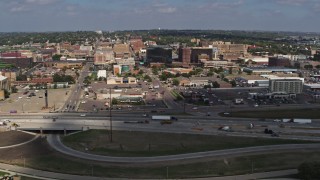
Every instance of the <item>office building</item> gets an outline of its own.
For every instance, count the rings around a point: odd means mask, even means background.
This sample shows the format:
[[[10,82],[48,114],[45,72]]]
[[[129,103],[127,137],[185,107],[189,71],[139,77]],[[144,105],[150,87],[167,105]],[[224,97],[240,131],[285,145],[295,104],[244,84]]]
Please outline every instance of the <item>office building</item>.
[[[269,57],[268,66],[275,67],[287,67],[291,66],[290,61],[288,58],[277,56],[279,57]]]
[[[155,46],[151,46],[147,48],[146,55],[146,59],[147,63],[162,63],[171,64],[172,62],[172,48],[168,46],[162,46],[159,45]]]
[[[301,80],[297,79],[270,79],[269,84],[269,90],[272,92],[281,92],[297,94],[301,94],[303,89],[303,83]]]

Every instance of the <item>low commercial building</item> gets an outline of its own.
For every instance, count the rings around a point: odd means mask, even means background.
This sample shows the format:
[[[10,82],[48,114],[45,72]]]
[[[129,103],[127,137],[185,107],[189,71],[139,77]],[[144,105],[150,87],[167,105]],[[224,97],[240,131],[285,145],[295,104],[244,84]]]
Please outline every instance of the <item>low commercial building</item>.
[[[266,67],[262,66],[264,67],[246,67],[242,69],[243,72],[255,74],[263,74],[280,73],[278,72],[285,73],[294,73],[298,71],[297,69],[292,68],[276,67]]]
[[[132,89],[127,88],[123,88],[111,89],[111,95],[110,93],[110,89],[106,88],[101,88],[103,89],[98,89],[96,93],[97,100],[109,100],[114,98],[120,101],[121,102],[140,102],[143,100],[144,94],[141,88],[130,88]]]
[[[232,67],[233,65],[233,63],[225,60],[210,60],[206,61],[202,61],[204,67],[207,68],[213,68],[228,67]]]
[[[107,84],[135,84],[137,83],[137,79],[134,77],[126,77],[128,78],[122,77],[108,77],[107,80]]]
[[[55,61],[52,61],[48,62],[43,62],[45,67],[51,67],[61,69],[65,67],[68,68],[73,68],[77,69],[82,68],[83,64],[82,63],[84,62],[74,61],[67,61],[69,62],[63,61],[58,61],[60,62]]]

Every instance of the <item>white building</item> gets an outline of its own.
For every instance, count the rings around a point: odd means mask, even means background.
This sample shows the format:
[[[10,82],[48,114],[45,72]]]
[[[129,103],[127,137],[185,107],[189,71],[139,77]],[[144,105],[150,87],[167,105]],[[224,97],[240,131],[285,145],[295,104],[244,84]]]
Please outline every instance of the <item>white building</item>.
[[[100,78],[100,77],[105,78],[107,77],[107,71],[105,70],[99,70],[97,74],[97,77]]]

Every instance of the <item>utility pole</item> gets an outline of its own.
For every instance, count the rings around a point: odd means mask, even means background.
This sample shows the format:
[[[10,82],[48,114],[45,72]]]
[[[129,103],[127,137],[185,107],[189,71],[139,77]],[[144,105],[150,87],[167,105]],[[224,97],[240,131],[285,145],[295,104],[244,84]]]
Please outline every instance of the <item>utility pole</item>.
[[[110,86],[110,90],[109,88],[110,92],[109,90],[110,94],[109,108],[109,112],[110,124],[110,142],[112,143],[113,142],[112,137],[112,116],[111,112],[113,111],[111,111],[112,105],[111,92],[111,88]]]

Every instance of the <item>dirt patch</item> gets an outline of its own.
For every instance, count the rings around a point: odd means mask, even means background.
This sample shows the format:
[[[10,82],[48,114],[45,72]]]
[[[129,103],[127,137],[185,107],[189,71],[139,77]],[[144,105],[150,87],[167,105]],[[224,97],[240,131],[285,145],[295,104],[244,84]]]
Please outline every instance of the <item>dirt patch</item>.
[[[25,142],[32,139],[35,136],[33,135],[18,131],[6,131],[4,132],[0,132],[0,147],[13,145]]]

